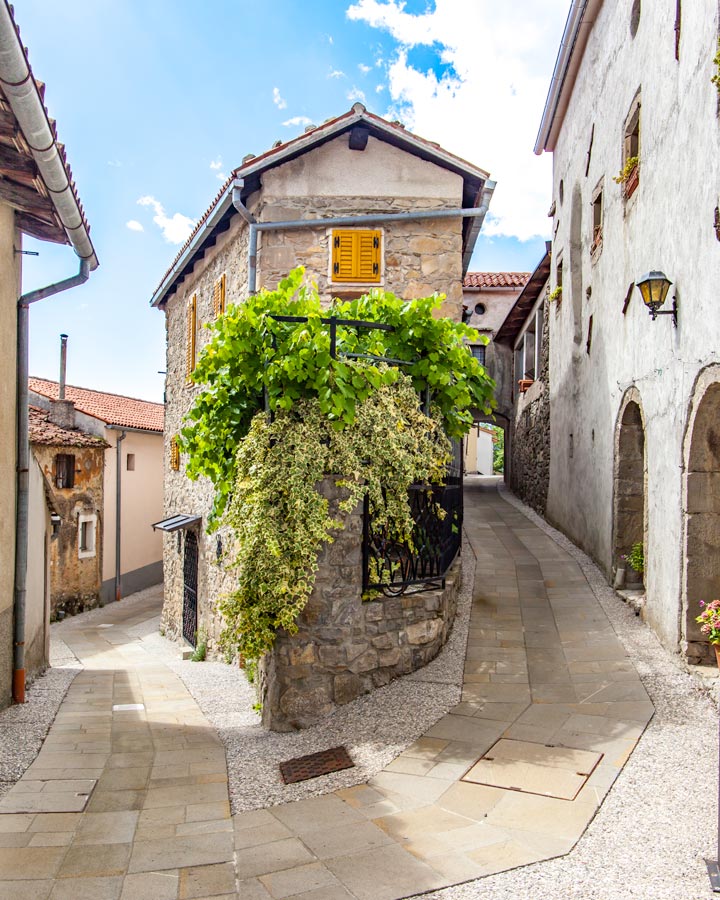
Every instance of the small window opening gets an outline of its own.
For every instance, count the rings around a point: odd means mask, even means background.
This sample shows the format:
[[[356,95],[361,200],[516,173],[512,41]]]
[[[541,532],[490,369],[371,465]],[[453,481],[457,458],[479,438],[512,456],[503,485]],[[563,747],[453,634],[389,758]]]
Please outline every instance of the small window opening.
[[[474,310],[476,315],[484,315],[486,311],[486,306],[482,303],[477,303]]]
[[[674,28],[675,36],[675,59],[679,61],[680,53],[681,26],[682,10],[682,0],[676,0],[676,15]]]
[[[591,349],[592,340],[593,320],[592,314],[589,318],[587,338],[586,347],[586,353],[589,354]]]
[[[126,463],[127,471],[135,471],[135,453],[127,453]]]
[[[635,38],[638,30],[641,14],[641,0],[634,0],[631,10],[630,23],[630,33],[632,38]]]
[[[623,167],[617,180],[623,184],[623,193],[626,200],[635,192],[639,183],[640,133],[640,116],[641,108],[639,95],[634,101],[627,119],[624,133],[623,154]]]
[[[96,528],[97,518],[95,514],[80,514],[78,522],[78,554],[79,558],[87,558],[94,557],[96,553]]]
[[[569,458],[573,459],[574,453],[574,438],[572,433],[570,433],[569,436]]]
[[[601,189],[596,192],[592,204],[592,238],[591,251],[594,255],[598,252],[602,245],[603,215],[603,193]]]
[[[593,144],[594,140],[594,123],[592,126],[589,144],[586,157],[586,161],[585,176],[588,177],[591,161]]]
[[[75,469],[75,456],[71,454],[57,454],[55,458],[55,482],[57,487],[61,489],[70,489],[74,487]]]
[[[486,345],[482,344],[483,345],[471,345],[471,351],[474,358],[477,359],[480,364],[484,366],[486,357]]]

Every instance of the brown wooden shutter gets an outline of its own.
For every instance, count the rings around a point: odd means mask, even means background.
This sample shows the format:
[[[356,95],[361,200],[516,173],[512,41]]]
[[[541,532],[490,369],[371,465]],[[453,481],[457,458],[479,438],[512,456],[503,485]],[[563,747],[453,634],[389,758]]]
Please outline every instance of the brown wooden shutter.
[[[220,279],[215,282],[213,289],[213,309],[214,317],[217,318],[225,313],[226,305],[225,295],[226,293],[226,276],[224,272]]]
[[[196,342],[197,320],[197,298],[194,294],[188,305],[187,313],[186,352],[186,379],[189,380],[191,375],[195,368],[196,358]]]

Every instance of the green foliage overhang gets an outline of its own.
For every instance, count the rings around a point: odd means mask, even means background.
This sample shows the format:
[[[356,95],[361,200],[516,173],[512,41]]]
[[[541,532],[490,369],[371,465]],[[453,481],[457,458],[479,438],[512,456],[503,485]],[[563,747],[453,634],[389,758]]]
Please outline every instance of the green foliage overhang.
[[[407,302],[382,290],[322,309],[317,291],[304,285],[302,268],[293,270],[275,291],[262,292],[233,307],[209,327],[212,333],[192,378],[202,386],[188,414],[179,444],[186,453],[188,477],[208,476],[216,490],[209,528],[225,522],[236,536],[232,565],[237,569],[236,589],[219,603],[225,622],[224,641],[244,659],[256,659],[272,646],[278,627],[292,632],[314,584],[319,549],[342,527],[336,512],[352,510],[367,493],[374,519],[399,539],[409,539],[412,526],[406,491],[412,482],[439,483],[449,458],[449,438],[461,438],[472,425],[474,409],[490,413],[494,384],[464,342],[479,340],[475,330],[437,315],[442,295]],[[331,356],[330,329],[321,319],[331,317],[387,324],[393,331],[337,326],[337,356]],[[339,510],[333,510],[317,486],[328,472],[345,491]],[[295,316],[308,321],[280,322],[272,315]],[[367,356],[403,361],[404,365],[388,365]],[[419,398],[431,397],[429,415],[424,412]]]

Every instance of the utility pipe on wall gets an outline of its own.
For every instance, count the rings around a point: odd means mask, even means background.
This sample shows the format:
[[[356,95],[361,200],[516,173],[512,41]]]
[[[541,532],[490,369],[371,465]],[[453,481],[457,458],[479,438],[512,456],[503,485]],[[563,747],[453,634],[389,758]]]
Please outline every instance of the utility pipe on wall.
[[[121,547],[121,494],[122,480],[121,476],[122,468],[122,459],[121,444],[126,437],[126,432],[122,429],[116,438],[116,518],[115,541],[115,598],[116,602],[121,600],[122,594]]]
[[[486,216],[495,186],[495,182],[487,181],[480,207],[452,209],[422,210],[400,213],[375,213],[350,216],[292,220],[271,222],[258,222],[242,202],[241,197],[241,183],[233,185],[232,204],[248,223],[249,227],[248,256],[248,291],[251,295],[257,292],[257,232],[314,228],[339,227],[348,227],[360,225],[451,218],[473,218]]]
[[[13,699],[18,703],[25,703],[25,665],[24,661],[27,581],[29,484],[29,469],[30,461],[28,412],[29,402],[28,392],[29,366],[29,306],[33,303],[84,283],[89,278],[89,262],[82,258],[78,274],[43,288],[23,294],[18,301],[17,324],[17,478],[14,619]]]

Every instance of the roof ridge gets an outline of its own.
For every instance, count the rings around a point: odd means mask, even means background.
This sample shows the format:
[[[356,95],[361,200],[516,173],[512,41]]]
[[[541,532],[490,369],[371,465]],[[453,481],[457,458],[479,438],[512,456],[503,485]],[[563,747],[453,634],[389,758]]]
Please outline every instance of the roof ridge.
[[[164,404],[157,401],[153,401],[118,393],[91,388],[87,388],[70,384],[66,384],[66,388],[72,388],[79,391],[86,391],[90,393],[102,394],[106,396],[119,398],[128,400],[132,400],[136,402],[147,403],[160,407],[164,407]],[[54,380],[30,375],[28,380],[47,382],[48,384],[59,385],[59,382]]]

